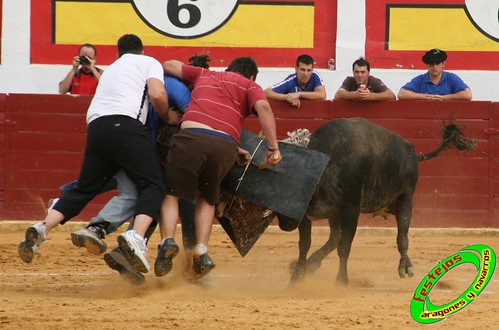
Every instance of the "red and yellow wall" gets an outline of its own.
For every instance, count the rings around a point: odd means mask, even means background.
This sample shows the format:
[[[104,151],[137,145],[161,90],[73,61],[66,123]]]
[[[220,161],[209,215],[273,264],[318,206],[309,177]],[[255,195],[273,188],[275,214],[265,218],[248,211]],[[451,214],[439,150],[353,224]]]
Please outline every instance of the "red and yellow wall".
[[[225,66],[235,56],[254,56],[261,67],[293,67],[297,54],[308,53],[315,58],[317,67],[326,68],[328,58],[335,57],[336,42],[348,43],[348,40],[337,40],[337,0],[312,0],[308,1],[290,0],[206,0],[202,2],[191,0],[31,0],[31,63],[62,64],[73,55],[80,44],[89,42],[99,46],[99,64],[110,64],[116,57],[115,42],[123,33],[135,33],[143,39],[148,54],[160,58],[176,58],[185,60],[194,53],[208,52],[213,59],[212,66]],[[470,5],[474,1],[456,0],[378,0],[365,2],[366,17],[365,22],[366,34],[365,55],[375,68],[401,69],[422,68],[421,53],[431,48],[441,48],[449,52],[448,69],[484,70],[499,70],[499,31],[497,0],[482,0],[479,7]]]

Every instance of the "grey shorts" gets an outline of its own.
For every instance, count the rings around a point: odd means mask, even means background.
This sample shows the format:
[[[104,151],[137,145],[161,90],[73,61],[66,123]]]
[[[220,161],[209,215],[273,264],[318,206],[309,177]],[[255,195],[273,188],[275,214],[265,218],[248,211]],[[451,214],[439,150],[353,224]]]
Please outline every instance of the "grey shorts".
[[[198,191],[207,202],[213,205],[219,202],[220,194],[220,185],[223,179],[235,163],[238,155],[238,145],[235,141],[187,129],[182,129],[173,137],[165,169],[165,173],[167,189],[167,194],[173,195],[183,199],[194,200],[197,196]]]

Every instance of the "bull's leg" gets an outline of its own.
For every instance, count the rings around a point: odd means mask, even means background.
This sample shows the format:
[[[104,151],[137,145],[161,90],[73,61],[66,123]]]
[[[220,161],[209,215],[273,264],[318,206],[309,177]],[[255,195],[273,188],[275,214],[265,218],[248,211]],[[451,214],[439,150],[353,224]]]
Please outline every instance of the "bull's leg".
[[[349,281],[348,277],[347,264],[349,256],[351,250],[351,246],[356,232],[360,211],[358,207],[347,207],[342,211],[341,222],[341,236],[338,245],[339,267],[338,273],[336,279],[336,284],[346,286]]]
[[[296,282],[303,279],[306,271],[306,258],[311,245],[311,220],[306,217],[304,217],[301,222],[298,228],[299,230],[299,255],[297,263],[293,273],[291,277],[291,282]]]
[[[399,199],[395,212],[397,224],[397,246],[401,257],[400,258],[398,270],[400,278],[404,278],[407,274],[410,277],[414,276],[414,271],[413,266],[410,259],[408,255],[408,247],[409,243],[408,236],[408,232],[411,220],[412,214],[412,196],[404,196]]]
[[[341,228],[339,216],[335,216],[329,217],[328,221],[329,223],[330,233],[328,241],[320,248],[316,251],[307,259],[306,266],[307,272],[313,272],[317,270],[321,265],[322,260],[333,251],[337,248],[339,240],[341,236]]]

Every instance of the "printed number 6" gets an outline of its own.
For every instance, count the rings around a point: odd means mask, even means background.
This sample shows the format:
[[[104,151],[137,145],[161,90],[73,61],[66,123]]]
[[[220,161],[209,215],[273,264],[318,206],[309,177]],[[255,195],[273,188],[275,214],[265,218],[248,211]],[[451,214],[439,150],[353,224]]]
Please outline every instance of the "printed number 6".
[[[193,27],[199,23],[201,19],[201,12],[199,8],[193,4],[188,3],[180,5],[178,0],[169,0],[167,6],[167,16],[171,23],[177,27],[182,28],[189,28]],[[182,10],[187,10],[189,14],[189,20],[184,23],[180,20],[180,14]],[[190,0],[194,2],[198,0]]]
[[[239,4],[239,0],[204,0],[200,1],[196,0],[131,0],[134,9],[140,19],[152,29],[162,34],[170,37],[182,39],[197,38],[210,34],[219,29],[227,23],[235,12]]]

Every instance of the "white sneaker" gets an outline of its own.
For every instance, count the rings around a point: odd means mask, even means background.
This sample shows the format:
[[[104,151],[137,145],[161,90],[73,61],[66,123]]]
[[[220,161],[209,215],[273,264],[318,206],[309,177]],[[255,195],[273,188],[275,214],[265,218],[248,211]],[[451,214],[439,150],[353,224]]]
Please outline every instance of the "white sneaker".
[[[134,268],[143,273],[147,273],[150,269],[150,266],[148,262],[146,253],[147,249],[146,244],[146,240],[137,235],[133,230],[129,230],[124,233],[118,236],[117,240],[119,245],[124,252],[128,255],[130,262]]]
[[[18,253],[20,257],[24,262],[29,263],[31,262],[36,252],[41,246],[43,242],[46,238],[45,228],[45,224],[41,223],[37,223],[26,230],[25,235],[25,239],[19,244],[18,249]]]

